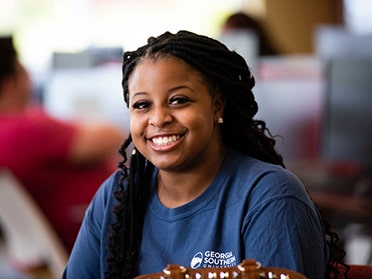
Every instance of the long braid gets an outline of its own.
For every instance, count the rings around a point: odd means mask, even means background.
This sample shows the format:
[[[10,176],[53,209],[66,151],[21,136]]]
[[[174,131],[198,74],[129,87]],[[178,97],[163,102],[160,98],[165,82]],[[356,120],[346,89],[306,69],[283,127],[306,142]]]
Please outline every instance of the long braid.
[[[120,278],[119,273],[118,266],[121,266],[123,261],[123,255],[122,251],[124,250],[126,245],[122,242],[126,240],[120,236],[125,235],[125,228],[129,228],[128,226],[124,226],[122,216],[126,216],[128,200],[128,191],[125,191],[123,187],[123,180],[128,180],[130,186],[132,179],[128,170],[125,164],[127,161],[127,155],[125,151],[128,147],[132,140],[130,135],[129,137],[123,144],[119,150],[119,152],[123,157],[123,161],[117,165],[122,169],[122,177],[119,186],[118,190],[115,191],[114,196],[118,201],[118,206],[113,209],[113,213],[114,213],[116,217],[116,221],[110,225],[110,234],[108,240],[108,249],[109,253],[106,259],[109,271],[106,274],[106,278]]]
[[[118,164],[122,171],[122,176],[119,189],[113,194],[119,203],[113,210],[117,220],[109,227],[111,229],[108,241],[108,249],[109,253],[106,260],[108,264],[108,272],[106,272],[106,278],[133,278],[136,274],[136,265],[138,257],[138,248],[140,244],[142,233],[142,226],[150,191],[145,189],[150,186],[151,174],[153,170],[153,165],[149,162],[134,148],[130,160],[130,168],[126,168],[127,156],[126,149],[130,146],[132,139],[130,135],[118,152],[123,156],[124,160]],[[124,189],[124,180],[128,184]]]
[[[236,53],[227,49],[227,47],[218,41],[210,38],[185,31],[181,31],[175,34],[167,32],[157,37],[152,37],[148,40],[148,44],[132,52],[125,52],[123,58],[123,65],[122,69],[123,75],[122,83],[124,99],[129,106],[129,99],[128,80],[132,72],[142,58],[149,57],[156,59],[160,57],[177,57],[183,60],[199,71],[213,95],[222,94],[225,99],[224,122],[221,127],[223,140],[226,145],[248,155],[267,162],[284,166],[282,157],[276,151],[274,147],[276,142],[268,130],[264,121],[252,119],[259,110],[252,91],[255,81],[244,59]],[[105,278],[126,279],[133,278],[137,273],[138,256],[141,240],[144,217],[150,195],[151,175],[155,167],[137,151],[131,157],[129,170],[125,164],[127,160],[126,151],[132,141],[130,136],[120,150],[124,159],[119,165],[123,171],[120,188],[114,194],[119,204],[114,210],[116,220],[111,226],[108,247],[109,254],[107,261],[109,268]],[[335,239],[331,232],[331,239]],[[335,244],[331,242],[330,246]]]

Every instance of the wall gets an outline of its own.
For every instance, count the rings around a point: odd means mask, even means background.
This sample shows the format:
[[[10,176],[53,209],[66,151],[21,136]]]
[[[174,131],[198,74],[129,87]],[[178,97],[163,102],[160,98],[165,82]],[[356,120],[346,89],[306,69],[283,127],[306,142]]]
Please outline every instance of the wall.
[[[266,7],[266,14],[265,18],[266,26],[272,38],[283,51],[288,54],[308,54],[313,53],[314,49],[313,42],[313,36],[314,28],[319,24],[342,24],[342,0],[270,0],[265,0]]]

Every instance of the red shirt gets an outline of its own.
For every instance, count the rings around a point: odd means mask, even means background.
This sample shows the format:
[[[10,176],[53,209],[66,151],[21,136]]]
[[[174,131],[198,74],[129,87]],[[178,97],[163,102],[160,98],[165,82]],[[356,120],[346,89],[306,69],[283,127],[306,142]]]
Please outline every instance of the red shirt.
[[[27,189],[37,202],[59,234],[67,249],[71,250],[79,229],[85,209],[102,182],[113,172],[114,168],[111,164],[105,163],[84,167],[71,166],[68,162],[68,151],[77,130],[74,124],[58,121],[40,110],[31,110],[24,114],[0,115],[0,168],[5,167],[11,171]]]

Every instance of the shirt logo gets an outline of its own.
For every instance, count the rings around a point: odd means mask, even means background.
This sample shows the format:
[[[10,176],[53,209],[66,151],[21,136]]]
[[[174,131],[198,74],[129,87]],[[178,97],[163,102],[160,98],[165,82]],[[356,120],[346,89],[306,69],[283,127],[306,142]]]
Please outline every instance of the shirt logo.
[[[191,261],[191,265],[190,265],[192,269],[194,269],[199,268],[203,260],[203,256],[202,252],[197,252],[194,256]]]
[[[232,251],[226,252],[220,252],[207,250],[203,253],[201,252],[197,252],[193,257],[191,261],[190,267],[194,269],[199,268],[210,268],[225,267],[229,267],[236,266],[236,258],[233,254]]]

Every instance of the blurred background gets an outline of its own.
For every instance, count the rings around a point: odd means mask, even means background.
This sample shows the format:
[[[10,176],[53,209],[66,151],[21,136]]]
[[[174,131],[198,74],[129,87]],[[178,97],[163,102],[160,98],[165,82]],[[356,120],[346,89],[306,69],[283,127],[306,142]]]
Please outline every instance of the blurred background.
[[[48,112],[61,119],[73,119],[80,118],[91,121],[102,118],[110,121],[121,129],[128,131],[128,115],[121,94],[121,56],[123,51],[132,50],[145,43],[148,37],[168,31],[174,32],[185,29],[220,39],[245,57],[257,80],[254,92],[259,105],[257,117],[266,121],[273,135],[277,136],[277,148],[284,157],[287,166],[299,176],[317,203],[339,233],[348,253],[347,262],[372,265],[372,175],[372,138],[371,134],[372,108],[372,0],[202,0],[36,0],[0,0],[0,35],[12,35],[21,60],[30,72],[33,81],[35,102],[40,102]],[[223,32],[223,25],[228,16],[238,11],[242,11],[260,22],[268,37],[277,50],[275,55],[259,55],[257,34]]]

